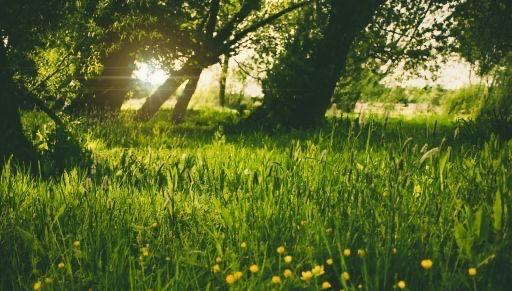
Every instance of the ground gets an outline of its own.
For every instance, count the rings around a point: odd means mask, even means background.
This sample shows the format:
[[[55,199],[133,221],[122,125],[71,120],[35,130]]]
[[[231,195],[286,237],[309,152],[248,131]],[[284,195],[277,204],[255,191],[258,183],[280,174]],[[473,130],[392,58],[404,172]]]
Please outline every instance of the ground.
[[[238,117],[226,112],[194,112],[187,123],[176,128],[168,122],[170,113],[164,112],[148,123],[133,123],[129,112],[116,117],[84,121],[74,125],[74,131],[91,152],[91,164],[70,165],[62,173],[46,176],[33,174],[17,166],[6,167],[0,177],[0,289],[91,290],[202,290],[209,289],[266,290],[275,289],[390,290],[397,288],[416,290],[506,290],[512,270],[510,205],[512,184],[512,143],[489,135],[475,137],[465,124],[429,117],[411,119],[371,117],[360,123],[356,117],[330,118],[322,128],[307,131],[265,132],[233,125]],[[35,114],[25,114],[26,129],[35,131]]]

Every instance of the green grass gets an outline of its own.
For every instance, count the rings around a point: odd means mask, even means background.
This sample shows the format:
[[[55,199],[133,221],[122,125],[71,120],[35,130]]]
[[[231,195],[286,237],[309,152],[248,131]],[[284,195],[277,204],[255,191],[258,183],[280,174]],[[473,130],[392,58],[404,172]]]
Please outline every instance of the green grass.
[[[512,143],[492,137],[478,143],[460,133],[464,131],[447,121],[421,120],[370,120],[362,127],[352,120],[331,120],[320,130],[269,133],[250,129],[235,130],[229,124],[219,125],[225,117],[213,112],[200,112],[184,125],[174,128],[167,122],[169,115],[165,112],[147,124],[132,123],[128,113],[116,118],[84,121],[75,127],[79,137],[91,150],[93,165],[68,167],[63,174],[46,177],[31,174],[16,165],[6,167],[0,176],[0,290],[32,289],[35,282],[42,282],[43,290],[183,290],[228,289],[225,276],[241,270],[243,276],[230,287],[239,290],[301,289],[318,290],[324,281],[330,282],[333,290],[373,290],[391,290],[403,279],[410,290],[505,290],[511,282],[512,262],[511,218],[509,213],[512,202]],[[326,273],[307,282],[300,279],[301,272],[312,269],[316,265],[323,265]],[[30,113],[25,117],[29,130],[35,132],[37,117]],[[419,264],[422,259],[432,259],[433,269],[423,270]],[[282,285],[273,285],[270,280],[273,275],[281,275]],[[217,258],[221,258],[219,273],[211,272]],[[259,272],[251,275],[248,267],[253,264],[259,265]],[[475,277],[468,276],[470,266],[479,269]],[[341,280],[341,272],[350,273],[350,281]],[[294,257],[290,265],[284,262],[283,255]],[[291,279],[283,276],[285,268],[293,272]],[[286,247],[285,255],[277,254],[278,246]],[[351,249],[351,256],[343,256],[344,249]],[[358,249],[366,251],[364,258],[357,255]],[[332,257],[333,265],[325,264]]]

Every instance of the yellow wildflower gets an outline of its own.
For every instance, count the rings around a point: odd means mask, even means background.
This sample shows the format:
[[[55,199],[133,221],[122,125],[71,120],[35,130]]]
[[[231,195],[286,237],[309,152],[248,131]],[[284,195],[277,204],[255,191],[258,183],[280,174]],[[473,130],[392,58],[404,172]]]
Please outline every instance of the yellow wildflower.
[[[239,271],[238,271],[234,273],[234,275],[237,281],[239,279],[243,276],[243,273]]]
[[[477,268],[473,267],[472,267],[468,269],[468,275],[473,277],[474,276],[478,275],[477,274]]]
[[[422,191],[422,189],[420,185],[416,185],[414,188],[414,193],[416,194],[420,194]]]
[[[50,284],[53,283],[53,279],[51,277],[47,277],[46,279],[45,277],[45,282],[46,284]]]
[[[406,282],[404,280],[400,280],[397,284],[398,288],[402,289],[406,288]]]
[[[351,250],[348,248],[343,250],[343,255],[347,257],[351,255]]]
[[[329,265],[333,265],[333,260],[334,259],[330,258],[326,260],[326,264]]]
[[[216,263],[221,263],[222,261],[221,257],[217,257],[215,260]]]
[[[294,276],[293,275],[292,271],[289,269],[285,269],[284,272],[284,276],[287,278]]]
[[[255,264],[254,264],[250,266],[249,269],[251,273],[257,273],[259,270],[258,266]]]
[[[220,271],[221,269],[219,264],[215,264],[212,268],[212,272],[215,273],[221,272]]]
[[[271,281],[273,282],[271,283],[277,284],[281,284],[281,280],[280,276],[272,276]]]
[[[317,265],[310,271],[314,274],[312,275],[318,276],[323,275],[325,273],[324,268],[323,266]]]
[[[363,285],[362,284],[358,284],[358,286],[356,286],[360,289],[364,288],[363,287]]]
[[[277,249],[277,253],[280,254],[284,254],[285,252],[285,247],[283,246],[279,246]]]
[[[141,247],[141,252],[144,257],[148,257],[149,255],[149,248],[147,247],[143,247],[142,249]]]
[[[366,256],[366,253],[364,249],[358,249],[357,253],[360,258],[361,256],[361,258]]]
[[[227,284],[232,285],[234,282],[235,284],[236,279],[234,275],[232,274],[230,274],[226,276],[225,280]]]
[[[350,280],[350,274],[347,272],[343,272],[341,275],[342,279],[346,281]]]
[[[63,269],[65,266],[66,265],[62,262],[57,265],[57,266],[59,269]]]
[[[311,279],[313,275],[311,271],[303,271],[301,274],[301,280],[307,281],[311,280]]]
[[[326,281],[322,283],[321,288],[323,289],[327,289],[331,288],[331,284],[328,282]]]
[[[290,263],[291,263],[293,258],[291,257],[293,256],[288,256],[290,255],[284,257],[284,262],[289,264]]]
[[[73,242],[73,246],[76,248],[79,248],[80,246],[80,241],[77,240]]]
[[[154,222],[151,227],[154,228],[158,228],[159,224],[156,222]]]
[[[427,270],[432,268],[433,264],[432,260],[428,259],[423,259],[425,260],[422,260],[420,264],[423,269]]]
[[[240,247],[244,249],[248,247],[247,246],[246,242],[242,242],[240,246]]]
[[[42,286],[42,282],[40,281],[38,281],[34,283],[33,288],[35,290],[41,290]]]
[[[397,249],[396,248],[392,248],[391,252],[393,253],[391,254],[397,254]]]

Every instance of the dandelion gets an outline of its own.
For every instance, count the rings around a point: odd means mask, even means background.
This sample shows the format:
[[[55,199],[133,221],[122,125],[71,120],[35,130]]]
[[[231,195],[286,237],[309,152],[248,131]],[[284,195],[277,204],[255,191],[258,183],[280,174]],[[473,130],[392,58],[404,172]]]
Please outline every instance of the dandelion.
[[[257,273],[259,270],[258,266],[256,264],[252,264],[254,265],[251,265],[249,269],[251,273]]]
[[[42,286],[42,282],[40,281],[38,281],[34,283],[33,288],[35,290],[41,290]]]
[[[216,264],[217,262],[218,264],[222,262],[222,261],[221,257],[217,257],[215,260]]]
[[[284,262],[288,264],[292,262],[293,259],[292,256],[288,256],[290,255],[284,257]]]
[[[328,282],[326,281],[322,283],[321,288],[324,289],[329,289],[331,288],[331,284]]]
[[[235,284],[236,279],[234,275],[232,274],[230,274],[226,276],[225,280],[227,284],[232,285],[234,282]]]
[[[73,247],[78,248],[80,247],[80,242],[81,241],[77,240],[73,242]]]
[[[221,269],[219,264],[215,264],[212,268],[212,272],[215,273],[221,272],[220,271]]]
[[[310,271],[303,271],[301,274],[301,280],[306,281],[310,281],[313,276],[312,272]]]
[[[384,198],[385,197],[389,196],[389,192],[388,191],[384,191],[382,194]]]
[[[477,275],[477,268],[473,267],[472,267],[468,269],[468,275],[473,277]]]
[[[402,289],[406,288],[406,282],[404,280],[400,280],[397,284],[398,288]]]
[[[280,276],[272,276],[271,281],[273,284],[281,284],[281,280]]]
[[[142,256],[147,257],[149,256],[149,249],[148,247],[145,247],[141,248],[141,250]]]
[[[284,277],[289,278],[293,276],[293,274],[291,270],[289,269],[285,269],[284,272]]]
[[[333,260],[334,259],[330,258],[326,260],[326,264],[329,265],[333,265]]]
[[[342,279],[345,281],[346,281],[350,280],[350,274],[347,272],[343,272],[341,275]]]
[[[277,253],[281,255],[285,253],[285,247],[283,246],[279,246],[277,249]]]
[[[57,266],[59,269],[63,269],[65,266],[66,265],[62,262],[57,265]]]
[[[347,257],[351,255],[351,251],[348,247],[347,249],[344,249],[343,252],[343,256],[346,256]]]
[[[364,249],[358,249],[357,253],[359,257],[363,258],[364,257],[366,256],[366,253]]]
[[[46,279],[45,277],[45,282],[46,284],[50,284],[53,283],[53,279],[51,277],[47,277]]]
[[[414,193],[417,194],[421,194],[422,190],[421,186],[420,185],[416,185],[414,188]]]
[[[312,275],[318,276],[323,275],[325,273],[324,268],[323,266],[317,265],[310,271],[314,274]]]
[[[433,264],[432,260],[428,259],[423,259],[425,260],[422,260],[420,264],[423,269],[427,270],[432,268]]]
[[[244,249],[248,247],[247,246],[246,242],[242,242],[240,246],[240,247]]]
[[[243,273],[239,271],[238,271],[234,273],[234,275],[237,281],[239,279],[243,276]]]

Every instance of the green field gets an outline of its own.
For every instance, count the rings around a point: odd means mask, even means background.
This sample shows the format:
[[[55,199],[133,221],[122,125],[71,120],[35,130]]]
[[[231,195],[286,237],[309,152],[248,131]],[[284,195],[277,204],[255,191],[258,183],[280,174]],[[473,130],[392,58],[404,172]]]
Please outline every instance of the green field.
[[[129,113],[106,119],[87,119],[73,126],[77,139],[90,149],[90,163],[68,164],[63,173],[34,175],[16,165],[5,166],[0,179],[0,290],[36,289],[42,286],[42,290],[222,290],[230,288],[237,290],[316,290],[326,287],[331,290],[389,290],[401,288],[408,290],[506,290],[512,282],[512,249],[510,208],[512,204],[512,143],[490,136],[476,136],[470,125],[425,117],[411,120],[370,118],[361,126],[355,118],[329,119],[321,129],[270,133],[233,125],[237,118],[226,113],[199,110],[184,125],[172,126],[168,121],[170,113],[164,112],[147,124],[132,123]],[[25,114],[26,130],[37,140],[36,125],[40,115]],[[254,274],[249,268],[254,264],[259,268]]]

